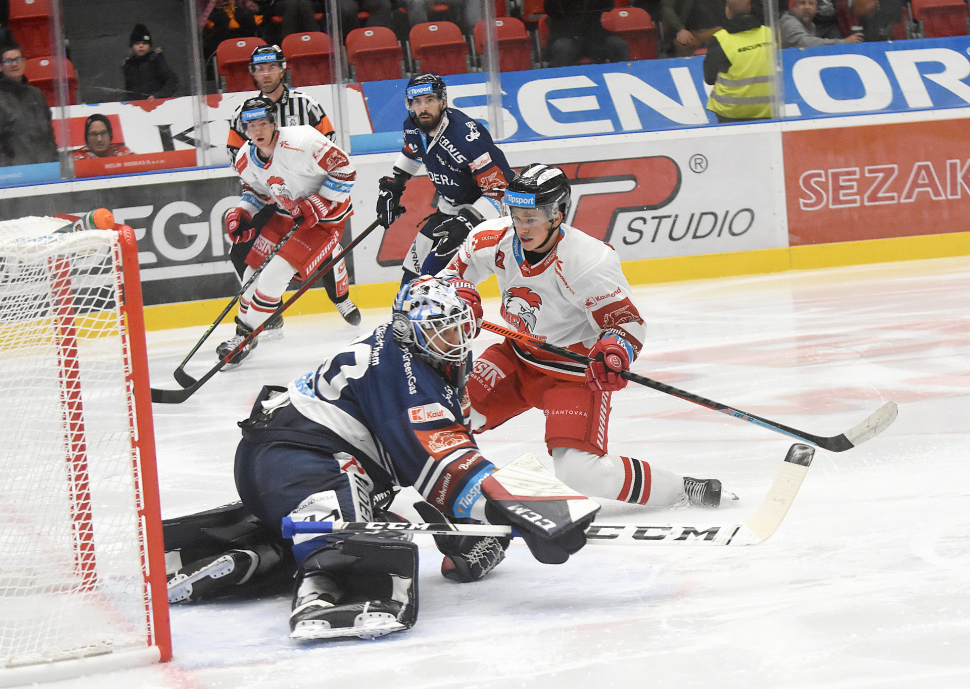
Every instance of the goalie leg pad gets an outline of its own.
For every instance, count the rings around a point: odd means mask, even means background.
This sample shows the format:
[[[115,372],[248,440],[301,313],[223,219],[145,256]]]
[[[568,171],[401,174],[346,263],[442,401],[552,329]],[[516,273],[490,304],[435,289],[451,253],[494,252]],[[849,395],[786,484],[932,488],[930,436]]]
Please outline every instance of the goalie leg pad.
[[[410,629],[416,623],[418,607],[418,546],[395,534],[383,535],[355,535],[345,538],[331,538],[328,545],[310,554],[303,562],[302,573],[295,592],[290,620],[291,639],[311,639],[356,636],[363,638],[376,638],[392,632]]]
[[[546,564],[560,564],[566,562],[569,556],[583,547],[586,542],[585,530],[593,520],[600,507],[597,503],[570,489],[546,470],[534,455],[526,454],[489,476],[482,484],[482,493],[486,500],[486,517],[492,524],[507,524],[517,528],[536,559]]]
[[[251,549],[238,549],[230,550],[221,555],[207,557],[180,568],[175,574],[169,577],[167,586],[169,603],[173,604],[188,601],[197,601],[212,597],[225,592],[232,587],[240,586],[276,568],[283,562],[282,549],[279,545],[259,545]]]

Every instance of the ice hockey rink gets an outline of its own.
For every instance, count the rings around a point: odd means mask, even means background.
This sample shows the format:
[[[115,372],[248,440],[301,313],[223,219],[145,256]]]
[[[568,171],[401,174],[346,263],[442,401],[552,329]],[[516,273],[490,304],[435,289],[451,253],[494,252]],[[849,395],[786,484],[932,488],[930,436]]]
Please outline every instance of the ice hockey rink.
[[[638,373],[817,435],[837,435],[860,422],[888,400],[899,404],[899,418],[885,433],[846,453],[819,452],[786,519],[767,543],[753,547],[587,547],[561,566],[539,565],[520,541],[512,544],[505,562],[482,582],[460,585],[439,576],[440,557],[429,538],[421,537],[420,615],[414,629],[377,640],[295,642],[288,640],[289,597],[173,606],[173,662],[50,685],[80,689],[171,687],[176,689],[338,687],[402,689],[444,687],[718,687],[722,688],[889,687],[970,687],[970,265],[970,256],[654,285],[635,288],[638,304],[649,326],[647,346],[633,368]],[[234,500],[232,464],[238,429],[262,383],[281,384],[314,367],[338,348],[387,319],[390,309],[372,309],[358,329],[345,325],[336,313],[287,319],[284,340],[262,343],[239,370],[221,373],[181,405],[154,405],[163,515],[170,518]],[[610,449],[692,476],[718,478],[741,499],[719,510],[640,510],[614,503],[603,505],[599,521],[712,524],[744,521],[760,504],[791,442],[790,438],[633,384],[614,395]],[[500,466],[529,451],[546,460],[541,412],[532,411],[479,439],[485,455]],[[171,373],[205,329],[196,327],[148,334],[152,385],[175,388]],[[197,377],[215,362],[214,345],[231,334],[223,324],[187,369]],[[411,492],[403,492],[395,505],[411,518]],[[498,322],[498,301],[486,300],[486,318]],[[498,340],[484,332],[475,351]]]

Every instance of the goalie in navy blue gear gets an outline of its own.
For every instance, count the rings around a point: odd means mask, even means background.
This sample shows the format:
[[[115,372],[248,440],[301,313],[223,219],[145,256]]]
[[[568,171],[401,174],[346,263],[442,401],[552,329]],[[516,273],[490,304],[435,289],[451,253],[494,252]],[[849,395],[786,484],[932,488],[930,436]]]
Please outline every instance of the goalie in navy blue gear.
[[[407,118],[404,122],[404,145],[390,176],[383,177],[379,182],[377,218],[386,229],[406,211],[400,202],[407,180],[425,168],[436,190],[437,206],[435,212],[424,220],[405,258],[403,284],[421,274],[435,274],[446,266],[472,228],[482,221],[500,217],[503,193],[512,174],[504,154],[494,143],[486,129],[460,111],[448,106],[446,87],[441,77],[433,72],[412,77],[406,88]]]
[[[499,469],[482,456],[468,429],[469,406],[464,388],[471,361],[471,344],[477,332],[475,297],[467,283],[424,276],[403,287],[394,302],[391,321],[355,341],[324,364],[282,388],[264,388],[247,420],[241,423],[243,437],[237,449],[235,465],[236,488],[254,523],[269,526],[268,545],[278,541],[283,517],[299,521],[387,521],[386,508],[397,486],[413,486],[428,503],[417,507],[424,518],[485,521],[487,502],[490,523],[515,524],[539,561],[561,563],[585,544],[585,530],[599,506],[561,485],[545,470]],[[350,535],[297,534],[290,550],[298,572],[290,620],[291,638],[375,637],[412,627],[418,612],[417,546],[396,534]],[[507,539],[447,536],[437,539],[444,557],[442,574],[462,583],[482,578],[502,560]],[[174,575],[183,595],[186,581],[211,593],[221,584],[248,582],[260,568],[251,538],[234,549],[249,551],[213,566],[214,557],[184,566]],[[558,500],[550,500],[550,480],[561,487]],[[216,572],[215,579],[198,573],[199,566]],[[521,518],[522,513],[537,515],[536,523]],[[249,521],[242,520],[244,533],[254,529]],[[166,541],[167,552],[179,544]]]

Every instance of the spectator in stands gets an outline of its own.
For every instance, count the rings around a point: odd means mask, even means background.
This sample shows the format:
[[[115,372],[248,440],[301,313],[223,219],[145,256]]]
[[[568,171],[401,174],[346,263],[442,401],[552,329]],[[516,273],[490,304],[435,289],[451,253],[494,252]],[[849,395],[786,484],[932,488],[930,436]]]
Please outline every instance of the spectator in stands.
[[[726,0],[724,27],[709,38],[703,67],[705,83],[714,85],[707,106],[721,123],[771,118],[770,102],[772,65],[770,59],[771,31],[764,23],[764,8],[761,0]]]
[[[88,117],[85,123],[85,139],[86,145],[72,152],[73,159],[78,160],[135,154],[129,148],[122,143],[112,143],[113,137],[113,130],[109,119],[103,114],[97,113]]]
[[[21,47],[14,42],[0,47],[0,166],[6,166],[53,162],[58,161],[58,153],[51,121],[51,111],[43,92],[28,83],[24,75],[25,63]]]
[[[178,77],[167,64],[161,48],[153,48],[151,36],[145,24],[137,23],[130,34],[131,51],[123,66],[125,89],[130,93],[129,97],[137,100],[173,97],[176,93],[179,85]]]
[[[613,0],[544,0],[544,10],[548,18],[549,34],[547,48],[548,60],[551,68],[578,64],[582,59],[587,58],[595,62],[623,62],[629,60],[629,50],[625,40],[601,27],[601,15],[613,8]]]
[[[781,16],[779,24],[783,48],[802,48],[823,45],[829,45],[861,42],[863,38],[863,33],[855,33],[844,39],[840,38],[834,39],[819,37],[813,20],[817,9],[817,0],[790,0],[789,11]]]
[[[850,0],[849,5],[852,14],[859,19],[863,29],[863,36],[865,41],[883,41],[892,40],[893,26],[903,20],[903,0]]]
[[[421,23],[429,22],[429,11],[433,5],[443,4],[458,10],[461,16],[461,21],[457,22],[464,33],[472,33],[477,22],[483,19],[481,0],[398,0],[398,3],[406,9],[408,21],[411,27]]]
[[[665,35],[668,42],[667,49],[672,55],[680,57],[689,56],[699,49],[705,48],[711,36],[720,29],[725,19],[725,0],[661,0],[661,15],[663,19]]]
[[[202,28],[203,48],[203,55],[205,60],[209,60],[222,41],[230,39],[257,36],[257,28],[255,17],[260,11],[258,4],[252,0],[209,0],[203,12],[204,20]]]

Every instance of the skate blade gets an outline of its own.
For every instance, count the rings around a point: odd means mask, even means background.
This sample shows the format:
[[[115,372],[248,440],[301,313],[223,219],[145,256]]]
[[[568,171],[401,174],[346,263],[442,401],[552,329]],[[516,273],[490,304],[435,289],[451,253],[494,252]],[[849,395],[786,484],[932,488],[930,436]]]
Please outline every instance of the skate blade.
[[[231,556],[226,555],[216,560],[189,576],[183,575],[177,575],[167,583],[167,592],[169,603],[173,604],[189,600],[193,590],[192,585],[204,578],[209,577],[215,579],[221,578],[233,572],[235,568],[235,563]]]
[[[258,340],[264,342],[277,341],[283,339],[284,333],[282,329],[266,329],[258,336]]]
[[[357,637],[363,639],[375,639],[399,631],[406,629],[405,625],[397,621],[395,617],[388,613],[363,613],[356,618],[354,627],[331,627],[329,622],[322,620],[306,620],[299,622],[291,633],[290,638],[296,640],[306,640]]]

